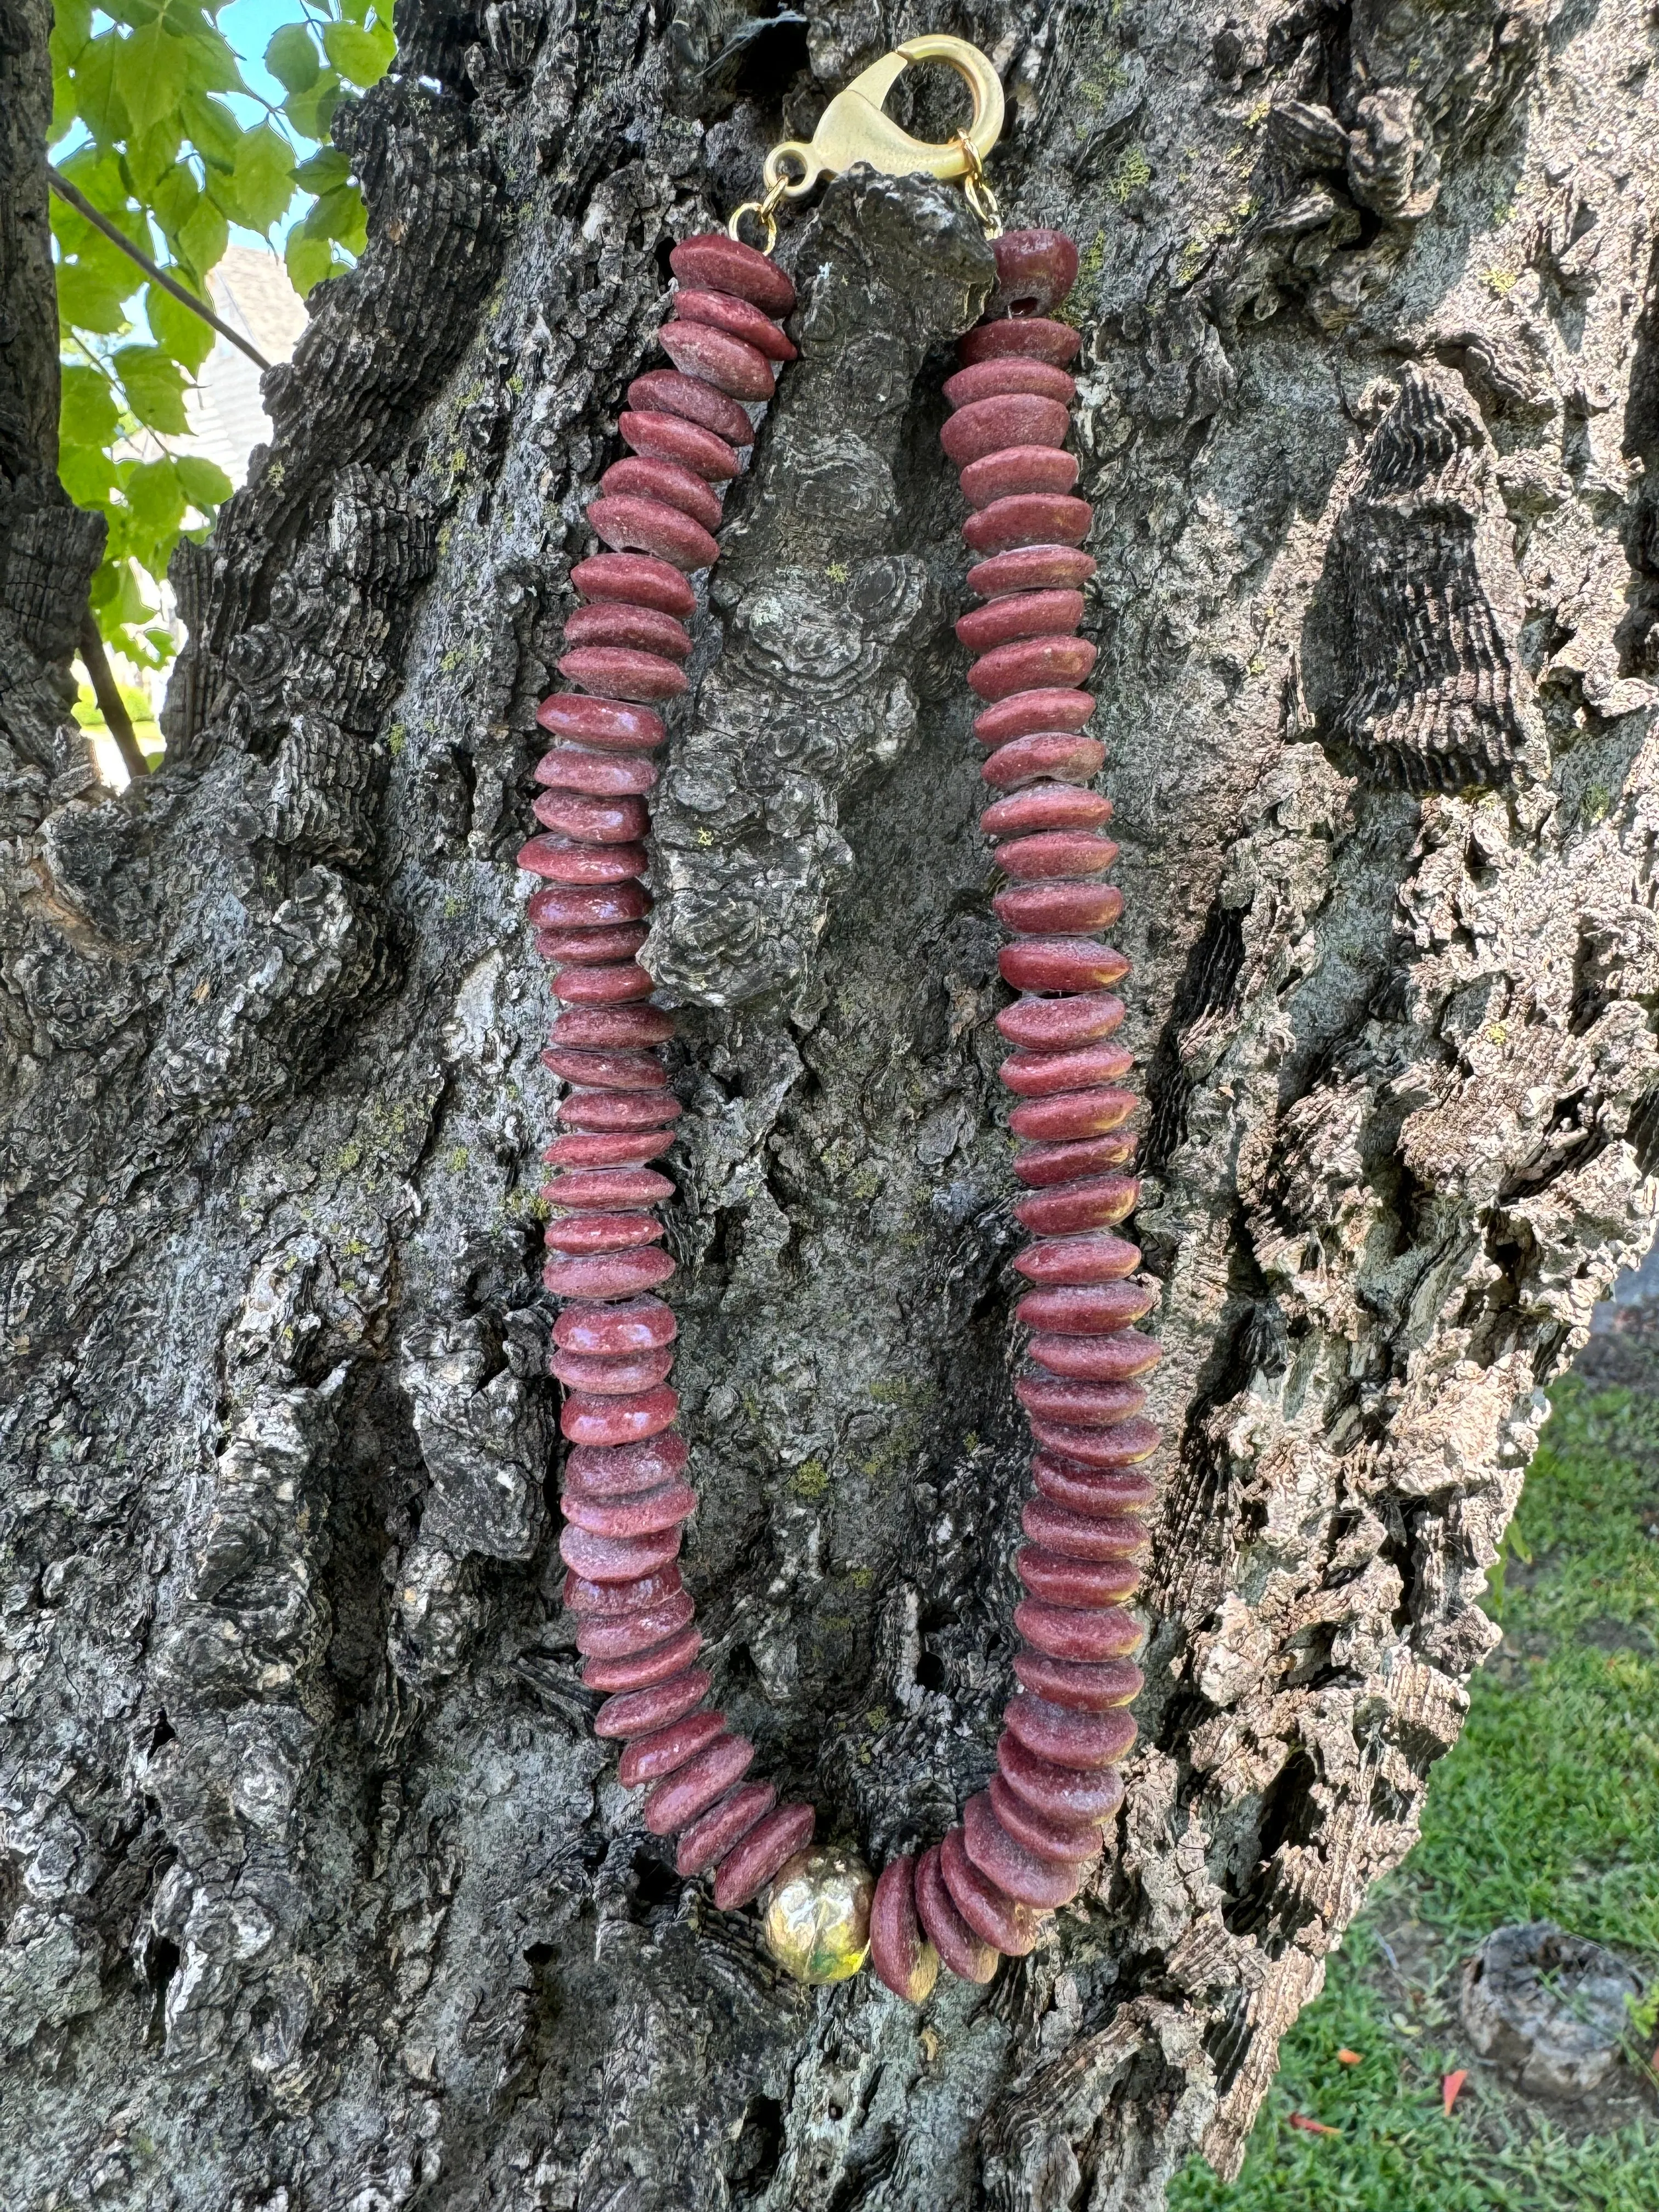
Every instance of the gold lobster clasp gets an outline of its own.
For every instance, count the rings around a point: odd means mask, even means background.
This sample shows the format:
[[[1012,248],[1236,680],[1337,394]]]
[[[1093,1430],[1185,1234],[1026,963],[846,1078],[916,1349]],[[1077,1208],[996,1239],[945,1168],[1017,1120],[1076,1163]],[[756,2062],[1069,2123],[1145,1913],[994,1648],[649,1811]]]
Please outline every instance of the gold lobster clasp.
[[[810,143],[787,140],[770,149],[763,169],[772,205],[777,197],[800,198],[823,175],[836,175],[862,161],[891,176],[923,173],[945,181],[974,177],[1001,135],[1005,110],[1001,82],[988,58],[972,44],[948,34],[927,34],[908,41],[870,66],[832,99],[822,114]],[[883,101],[908,65],[932,61],[945,64],[963,78],[972,92],[973,113],[965,131],[943,144],[914,139],[883,112]]]

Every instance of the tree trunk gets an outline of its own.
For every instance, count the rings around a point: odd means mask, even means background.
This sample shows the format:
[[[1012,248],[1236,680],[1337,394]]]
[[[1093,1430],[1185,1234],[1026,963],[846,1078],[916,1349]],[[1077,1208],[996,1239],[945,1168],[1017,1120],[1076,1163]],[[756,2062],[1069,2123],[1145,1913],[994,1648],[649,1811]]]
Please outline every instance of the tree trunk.
[[[1148,1073],[1139,1219],[1165,1352],[1152,1408],[1171,1436],[1149,1589],[1149,1680],[1117,1844],[1091,1893],[988,1990],[945,1987],[920,2014],[868,1977],[830,1993],[776,1976],[747,1917],[682,1885],[590,1727],[559,1601],[537,1152],[550,1131],[545,988],[520,917],[538,701],[624,384],[651,356],[669,243],[752,196],[767,143],[803,133],[825,97],[927,14],[869,7],[748,20],[701,1],[404,8],[399,73],[336,126],[365,183],[370,246],[315,300],[293,364],[265,379],[276,441],[176,580],[189,635],[159,773],[117,799],[88,789],[52,684],[85,605],[86,547],[19,594],[50,501],[43,0],[15,0],[6,262],[4,2203],[1152,2209],[1200,2148],[1235,2171],[1279,2043],[1370,1885],[1407,1850],[1492,1630],[1479,1609],[1545,1405],[1593,1301],[1646,1242],[1659,1153],[1651,675],[1659,662],[1659,385],[1650,209],[1659,162],[1638,0],[1265,7],[1202,27],[1192,11],[988,0],[959,25],[994,54],[1011,94],[994,173],[1012,220],[1063,224],[1084,246],[1083,489],[1097,501],[1103,734],[1133,957],[1132,1038]],[[786,1786],[874,1857],[932,1838],[986,1775],[1008,1683],[1009,1565],[1024,1480],[1006,1259],[1016,1241],[994,1083],[997,935],[961,653],[957,493],[936,443],[952,341],[982,307],[988,258],[953,188],[854,174],[794,217],[783,244],[805,296],[790,371],[732,506],[708,635],[723,640],[668,768],[648,962],[684,1010],[672,1080],[687,1105],[672,1235],[681,1264],[682,1387],[702,1506],[689,1547],[721,1697]]]

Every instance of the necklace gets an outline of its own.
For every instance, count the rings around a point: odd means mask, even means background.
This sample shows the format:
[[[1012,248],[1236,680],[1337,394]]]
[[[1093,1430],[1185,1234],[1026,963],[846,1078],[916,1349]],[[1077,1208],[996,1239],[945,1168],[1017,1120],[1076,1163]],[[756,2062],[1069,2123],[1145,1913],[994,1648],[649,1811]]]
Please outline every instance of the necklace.
[[[681,1876],[712,1875],[714,1905],[733,1911],[761,1898],[768,1948],[805,1981],[838,1981],[870,1961],[890,1990],[919,2002],[944,1967],[975,1983],[1035,1946],[1043,1917],[1076,1896],[1121,1800],[1141,1629],[1133,1613],[1158,1431],[1139,1415],[1157,1346],[1135,1329],[1154,1295],[1131,1278],[1140,1255],[1114,1231],[1134,1206],[1129,1053],[1115,1042],[1127,961],[1099,937],[1121,913],[1108,801],[1091,788],[1105,750],[1086,731],[1095,647],[1079,636],[1091,513],[1066,447],[1078,332],[1053,316],[1077,276],[1076,247],[1054,230],[1002,231],[981,166],[1002,125],[1001,87],[976,49],[945,37],[916,40],[884,58],[830,102],[810,145],[790,141],[766,156],[766,196],[671,253],[678,289],[658,338],[672,366],[635,378],[617,427],[629,453],[605,471],[588,517],[605,550],[577,563],[560,672],[574,688],[546,700],[538,719],[556,742],[537,767],[538,833],[518,857],[542,882],[528,905],[558,1006],[544,1062],[568,1086],[557,1109],[544,1285],[560,1302],[550,1368],[564,1388],[562,1554],[586,1686],[603,1695],[595,1732],[622,1742],[619,1779],[643,1790],[646,1828],[675,1842]],[[1018,996],[996,1018],[1013,1052],[1003,1063],[1027,1244],[1012,1263],[1030,1285],[1015,1310],[1031,1340],[1017,1389],[1036,1443],[1014,1623],[1021,1639],[994,1777],[937,1845],[892,1860],[876,1880],[852,1851],[812,1845],[815,1812],[751,1775],[755,1747],[716,1709],[678,1559],[684,1523],[696,1507],[671,1376],[677,1331],[659,1209],[674,1186],[656,1167],[681,1114],[659,1052],[675,1028],[638,956],[647,939],[649,805],[666,703],[685,693],[694,574],[717,561],[723,497],[794,347],[782,328],[795,289],[771,258],[780,203],[858,161],[960,179],[994,246],[998,283],[991,313],[963,339],[941,443],[960,471],[976,608],[959,621],[992,800],[981,819],[1005,883],[992,902],[1007,933],[1000,972]],[[973,90],[974,121],[947,146],[921,144],[885,118],[880,104],[906,64],[945,60]],[[750,217],[765,234],[764,252],[739,236]]]

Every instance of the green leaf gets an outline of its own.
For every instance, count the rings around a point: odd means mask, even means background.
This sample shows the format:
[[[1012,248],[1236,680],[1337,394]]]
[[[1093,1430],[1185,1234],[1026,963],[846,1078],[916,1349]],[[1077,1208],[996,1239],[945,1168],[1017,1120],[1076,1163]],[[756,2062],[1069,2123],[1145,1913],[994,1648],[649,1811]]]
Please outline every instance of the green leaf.
[[[349,173],[346,157],[332,146],[324,146],[295,168],[293,179],[296,186],[316,194],[326,192],[347,182]]]
[[[183,520],[188,501],[173,459],[168,458],[141,464],[130,471],[124,494],[136,520],[157,540],[173,533]]]
[[[47,131],[47,144],[53,147],[79,120],[75,87],[67,70],[54,67],[52,80],[52,110]]]
[[[320,196],[307,212],[301,227],[308,237],[335,240],[354,254],[361,253],[367,243],[367,210],[356,186],[349,183]]]
[[[117,68],[123,43],[114,31],[108,31],[89,40],[78,58],[72,74],[79,113],[97,144],[105,147],[127,140],[132,131],[117,82]]]
[[[264,55],[265,66],[289,94],[302,93],[312,88],[321,72],[322,62],[307,27],[298,23],[283,24],[270,40]]]
[[[312,86],[301,92],[290,94],[282,105],[282,110],[301,136],[319,143],[327,142],[331,123],[341,97],[340,79],[332,70],[324,71]]]
[[[149,201],[160,181],[169,173],[178,157],[182,135],[179,117],[169,114],[127,149],[126,170],[134,193],[142,201]]]
[[[176,361],[156,346],[128,346],[116,350],[112,362],[132,411],[141,423],[163,434],[187,435],[189,424],[183,404],[184,376]]]
[[[60,443],[58,477],[64,489],[76,506],[94,509],[106,506],[117,485],[116,471],[106,452],[100,446]]]
[[[107,379],[91,367],[70,362],[61,368],[60,427],[62,436],[76,445],[102,448],[112,444],[119,427],[119,412]]]
[[[56,0],[49,47],[55,63],[66,68],[76,60],[91,37],[93,10],[92,0]]]
[[[333,255],[326,240],[306,235],[304,226],[297,226],[289,234],[285,245],[284,256],[289,279],[295,290],[303,299],[315,285],[333,273]]]
[[[234,488],[229,477],[216,464],[199,455],[181,455],[175,464],[179,480],[191,507],[210,517],[217,507],[232,496]]]
[[[200,153],[228,170],[234,166],[243,132],[234,113],[223,102],[200,92],[186,91],[180,102],[180,116],[194,145]]]
[[[198,279],[220,261],[228,240],[228,226],[224,214],[205,193],[199,198],[191,213],[173,235],[179,258],[186,262]]]
[[[217,343],[217,335],[210,325],[160,286],[152,283],[146,291],[144,307],[150,332],[156,343],[192,374],[200,368]],[[196,291],[185,271],[176,267],[167,272],[189,290]]]
[[[130,119],[129,137],[143,132],[176,111],[187,84],[189,50],[185,41],[174,35],[159,21],[136,31],[119,46],[115,65],[115,82]]]
[[[242,221],[250,228],[264,233],[286,210],[293,195],[294,151],[288,140],[266,123],[244,133],[237,148],[233,181]]]
[[[204,18],[196,15],[197,27],[189,38],[181,41],[185,49],[187,79],[190,88],[201,92],[228,91],[253,97],[241,74],[234,53],[223,36]],[[176,12],[170,1],[167,17],[172,21]]]
[[[123,306],[124,295],[99,270],[76,263],[58,263],[56,272],[58,310],[62,321],[82,330],[107,336],[120,331],[126,321]]]
[[[376,82],[385,73],[395,54],[395,39],[385,26],[378,23],[368,27],[341,21],[325,25],[322,34],[325,52],[342,77],[364,88]]]

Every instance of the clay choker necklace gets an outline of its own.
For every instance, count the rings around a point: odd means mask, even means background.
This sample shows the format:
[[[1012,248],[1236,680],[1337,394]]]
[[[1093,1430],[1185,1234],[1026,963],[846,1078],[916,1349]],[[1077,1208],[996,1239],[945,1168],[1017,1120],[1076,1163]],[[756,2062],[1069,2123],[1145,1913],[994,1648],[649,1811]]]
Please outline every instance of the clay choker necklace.
[[[543,882],[528,903],[559,1006],[544,1062],[568,1087],[557,1109],[544,1285],[561,1302],[550,1366],[565,1389],[562,1550],[585,1684],[605,1695],[595,1732],[622,1741],[621,1782],[645,1790],[644,1825],[675,1845],[680,1875],[712,1875],[714,1905],[733,1910],[763,1896],[765,1941],[782,1966],[809,1982],[837,1981],[870,1960],[890,1990],[920,2002],[945,1966],[975,1983],[1035,1945],[1042,1916],[1076,1896],[1121,1799],[1141,1627],[1125,1605],[1137,1588],[1158,1431],[1139,1416],[1158,1347],[1133,1328],[1154,1300],[1132,1277],[1139,1252],[1110,1231],[1134,1206],[1127,1052],[1115,1043],[1126,960],[1097,935],[1120,915],[1108,801],[1091,788],[1104,749],[1086,733],[1094,647],[1079,637],[1091,513],[1066,450],[1078,332],[1052,316],[1076,278],[1077,249],[1056,231],[1000,232],[981,163],[1001,130],[1001,88],[986,58],[957,40],[928,37],[896,49],[832,100],[811,144],[775,147],[766,161],[767,197],[671,253],[678,288],[658,339],[672,365],[637,377],[617,427],[630,453],[606,471],[587,515],[606,551],[577,563],[560,672],[575,688],[546,700],[538,719],[556,742],[536,768],[538,834],[518,857]],[[1006,884],[992,902],[1007,932],[1000,972],[1019,996],[999,1015],[1022,1197],[1014,1211],[1032,1238],[1013,1262],[1031,1285],[1016,1310],[1032,1338],[1017,1389],[1036,1443],[1014,1621],[1022,1640],[993,1779],[937,1845],[890,1862],[876,1881],[853,1852],[812,1846],[815,1813],[751,1774],[754,1747],[711,1707],[692,1601],[676,1561],[694,1496],[671,1381],[677,1318],[659,1294],[674,1273],[658,1210],[674,1186],[649,1164],[669,1148],[680,1113],[659,1050],[675,1028],[637,957],[646,939],[648,807],[665,702],[685,692],[694,574],[716,562],[723,494],[756,437],[750,414],[797,350],[781,326],[796,295],[770,258],[779,203],[856,161],[962,180],[994,246],[999,285],[992,312],[963,339],[941,443],[960,469],[977,608],[958,621],[994,800],[981,818]],[[918,144],[880,112],[882,100],[908,62],[945,60],[973,88],[974,122],[948,147]],[[765,234],[765,252],[741,241],[750,219]]]

